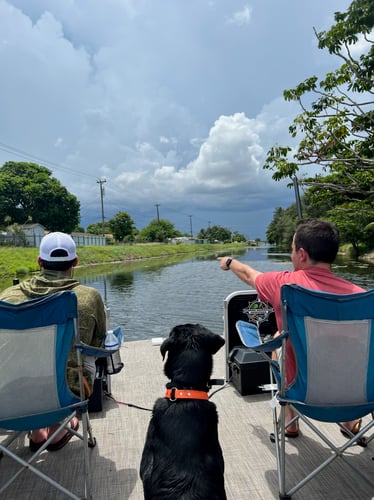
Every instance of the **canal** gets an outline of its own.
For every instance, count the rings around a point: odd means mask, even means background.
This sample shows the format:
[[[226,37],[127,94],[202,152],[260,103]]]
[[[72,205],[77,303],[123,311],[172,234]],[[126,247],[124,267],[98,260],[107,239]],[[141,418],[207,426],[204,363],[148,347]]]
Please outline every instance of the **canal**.
[[[84,284],[98,288],[110,309],[110,323],[112,327],[120,325],[124,334],[125,341],[140,340],[166,336],[174,325],[184,323],[200,323],[218,334],[223,333],[223,301],[230,293],[249,288],[231,273],[221,271],[215,255],[179,260],[154,259],[140,262],[77,270],[76,277]],[[262,271],[291,269],[292,265],[288,254],[271,253],[265,248],[243,250],[237,258]],[[366,289],[374,288],[374,264],[351,261],[339,258],[334,266],[334,272]]]

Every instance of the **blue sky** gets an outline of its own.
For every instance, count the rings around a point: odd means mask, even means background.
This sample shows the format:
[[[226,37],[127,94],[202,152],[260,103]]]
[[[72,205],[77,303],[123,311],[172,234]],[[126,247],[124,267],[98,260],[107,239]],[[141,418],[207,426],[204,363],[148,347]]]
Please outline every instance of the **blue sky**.
[[[311,2],[296,0],[253,0],[249,2],[229,0],[0,0],[0,165],[9,160],[35,162],[46,166],[81,203],[82,225],[101,221],[100,179],[105,180],[104,211],[106,220],[120,211],[127,211],[140,229],[158,215],[171,221],[182,231],[197,233],[201,228],[216,224],[244,233],[249,238],[263,237],[276,207],[288,207],[294,200],[293,191],[271,179],[271,173],[261,169],[269,147],[276,144],[292,144],[287,128],[300,110],[295,104],[283,101],[283,90],[291,88],[311,75],[322,76],[341,64],[338,59],[318,49],[313,27],[318,31],[330,28],[335,10],[345,11],[351,2],[343,0],[315,0]]]

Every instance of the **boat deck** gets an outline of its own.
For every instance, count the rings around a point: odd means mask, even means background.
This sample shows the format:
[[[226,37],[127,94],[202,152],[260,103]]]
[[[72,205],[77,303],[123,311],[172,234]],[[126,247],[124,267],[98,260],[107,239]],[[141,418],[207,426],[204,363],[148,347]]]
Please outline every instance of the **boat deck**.
[[[97,446],[89,451],[92,470],[92,491],[94,500],[139,500],[143,498],[142,485],[139,475],[139,464],[151,412],[121,403],[128,403],[150,409],[156,398],[163,396],[166,380],[159,348],[149,340],[125,343],[120,350],[125,366],[121,373],[112,377],[112,394],[117,401],[105,400],[103,411],[90,415]],[[269,433],[272,429],[272,419],[269,392],[242,397],[230,384],[211,397],[217,406],[219,417],[219,434],[225,460],[225,483],[228,500],[268,500],[279,498],[274,444],[269,441]],[[374,492],[366,483],[359,480],[350,467],[341,460],[336,461],[294,495],[294,499],[332,500],[373,499]],[[43,452],[39,461],[43,470],[48,472],[67,487],[80,491],[82,465],[77,452],[80,442],[74,437],[66,447],[55,453]],[[302,426],[299,438],[290,440],[288,450],[292,463],[288,473],[291,479],[300,477],[319,459],[330,456],[324,444]],[[26,470],[7,491],[1,495],[1,500],[45,500],[66,498],[46,483]],[[355,447],[348,456],[358,467],[374,476],[374,440],[367,448]],[[225,348],[216,354],[213,377],[225,378]],[[5,456],[0,462],[0,481],[4,480],[6,473],[17,467]],[[11,444],[26,457],[30,454],[25,437]],[[331,440],[341,443],[344,438],[335,426],[331,426]],[[5,436],[0,430],[0,440]]]

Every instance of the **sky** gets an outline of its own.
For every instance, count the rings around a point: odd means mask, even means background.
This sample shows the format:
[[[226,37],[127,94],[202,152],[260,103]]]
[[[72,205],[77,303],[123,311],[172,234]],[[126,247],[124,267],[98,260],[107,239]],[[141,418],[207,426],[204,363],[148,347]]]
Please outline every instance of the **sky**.
[[[277,144],[294,146],[287,129],[301,109],[296,104],[284,101],[283,92],[313,75],[321,77],[342,64],[337,58],[318,48],[314,32],[328,29],[334,22],[334,11],[346,11],[351,1],[339,0],[250,0],[0,0],[0,165],[9,160],[34,162],[45,166],[80,201],[82,226],[110,218],[120,211],[128,212],[139,230],[157,217],[169,220],[182,232],[197,234],[201,228],[217,225],[242,233],[249,239],[264,238],[276,207],[286,208],[295,200],[293,190],[287,187],[287,182],[274,182],[271,172],[262,169],[268,149]]]

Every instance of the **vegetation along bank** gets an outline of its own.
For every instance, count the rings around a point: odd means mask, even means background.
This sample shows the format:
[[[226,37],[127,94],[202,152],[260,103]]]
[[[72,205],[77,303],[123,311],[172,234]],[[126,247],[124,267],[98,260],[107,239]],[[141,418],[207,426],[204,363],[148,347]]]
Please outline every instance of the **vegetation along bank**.
[[[223,252],[228,253],[232,253],[235,248],[242,248],[247,245],[240,243],[234,243],[229,245],[219,244],[190,244],[182,245],[163,244],[120,245],[80,247],[77,249],[79,266],[86,266],[100,264],[120,262],[126,262],[143,259],[169,257],[180,255],[191,255],[215,253]],[[0,247],[0,276],[21,276],[30,273],[39,271],[39,267],[37,263],[38,253],[38,248],[8,247]]]

